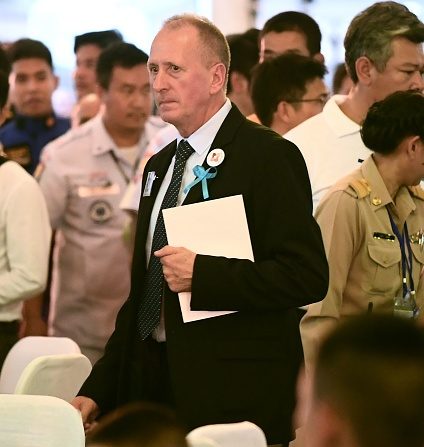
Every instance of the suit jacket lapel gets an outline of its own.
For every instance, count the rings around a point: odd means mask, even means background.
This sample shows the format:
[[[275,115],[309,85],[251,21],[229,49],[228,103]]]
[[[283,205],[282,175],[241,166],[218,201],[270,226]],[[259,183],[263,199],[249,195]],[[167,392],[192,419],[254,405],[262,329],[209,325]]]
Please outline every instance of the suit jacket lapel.
[[[226,118],[225,118],[214,139],[208,153],[214,149],[220,148],[224,150],[226,158],[231,151],[231,143],[234,139],[240,126],[246,119],[233,103],[232,107]],[[182,205],[204,201],[202,193],[201,183],[199,183],[192,188],[190,190],[183,202]],[[206,169],[209,167],[206,160],[207,156],[202,166]],[[218,177],[219,175],[219,166],[218,168]]]
[[[140,208],[139,213],[140,215],[138,232],[140,233],[140,237],[137,239],[145,245],[147,233],[149,227],[151,214],[158,192],[163,181],[176,150],[176,140],[175,140],[159,152],[157,156],[146,165],[145,175],[143,175],[142,190],[143,192],[144,190],[148,172],[154,171],[156,175],[156,178],[153,183],[150,196],[141,198]]]

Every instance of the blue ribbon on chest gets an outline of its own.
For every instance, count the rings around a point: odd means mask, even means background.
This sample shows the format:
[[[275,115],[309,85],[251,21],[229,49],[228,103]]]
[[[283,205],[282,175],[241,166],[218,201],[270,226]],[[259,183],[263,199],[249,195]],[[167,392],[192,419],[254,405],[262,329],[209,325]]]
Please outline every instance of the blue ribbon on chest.
[[[207,181],[216,177],[217,173],[217,169],[214,167],[210,167],[206,169],[199,165],[197,165],[193,168],[193,172],[197,178],[188,185],[184,189],[184,193],[187,194],[193,186],[200,182],[202,183],[202,189],[203,199],[205,200],[209,198],[209,194],[208,190]]]

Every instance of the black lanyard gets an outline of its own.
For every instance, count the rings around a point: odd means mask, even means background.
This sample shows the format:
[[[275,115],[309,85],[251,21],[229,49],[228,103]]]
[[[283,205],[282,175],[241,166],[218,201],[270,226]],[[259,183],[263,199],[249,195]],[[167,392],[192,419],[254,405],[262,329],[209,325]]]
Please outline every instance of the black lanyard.
[[[387,209],[392,229],[397,238],[398,239],[401,251],[402,277],[403,297],[407,296],[408,292],[409,292],[413,295],[415,292],[413,277],[412,273],[413,265],[412,266],[413,257],[407,224],[405,222],[402,234],[399,230],[393,219],[393,218],[388,208]],[[409,282],[409,290],[408,289],[406,273],[408,270]]]
[[[118,158],[112,149],[110,152],[109,152],[118,169],[119,170],[127,185],[128,185],[131,179],[132,178],[128,177],[123,168]],[[140,160],[140,157],[137,157],[133,166],[132,171],[132,176],[134,176]]]

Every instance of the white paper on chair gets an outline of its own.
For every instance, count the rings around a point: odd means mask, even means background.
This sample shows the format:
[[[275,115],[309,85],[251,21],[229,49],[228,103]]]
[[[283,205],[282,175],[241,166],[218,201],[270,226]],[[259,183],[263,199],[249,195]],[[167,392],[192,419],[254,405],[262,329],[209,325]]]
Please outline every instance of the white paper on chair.
[[[229,197],[196,203],[163,210],[164,221],[169,245],[184,247],[198,254],[233,258],[254,260],[242,194]],[[179,297],[183,320],[187,322],[229,314],[235,311],[190,311],[191,292],[181,292]]]

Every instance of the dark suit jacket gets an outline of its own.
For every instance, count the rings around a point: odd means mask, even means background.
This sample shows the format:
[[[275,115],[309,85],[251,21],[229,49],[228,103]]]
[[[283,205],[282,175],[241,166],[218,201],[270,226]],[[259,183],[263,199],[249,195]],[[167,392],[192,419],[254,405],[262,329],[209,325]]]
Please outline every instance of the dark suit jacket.
[[[255,261],[198,255],[194,266],[191,306],[193,310],[238,310],[234,314],[183,324],[177,296],[165,287],[165,319],[169,365],[178,413],[191,429],[200,425],[248,420],[256,423],[264,429],[269,443],[285,442],[292,438],[291,418],[295,400],[295,383],[299,367],[303,359],[296,307],[320,300],[327,294],[328,268],[319,228],[313,218],[310,185],[304,160],[295,146],[272,131],[247,121],[234,105],[218,132],[211,148],[222,148],[226,158],[217,169],[217,176],[208,182],[210,200],[239,194],[243,195]],[[129,400],[129,382],[133,341],[138,338],[135,321],[146,264],[145,246],[151,211],[159,188],[176,149],[174,141],[149,160],[144,172],[155,171],[158,178],[154,183],[151,196],[141,198],[137,228],[130,297],[118,315],[116,329],[107,346],[105,355],[95,366],[79,394],[93,398],[104,412]],[[202,201],[201,185],[197,184],[188,194],[183,205]]]

